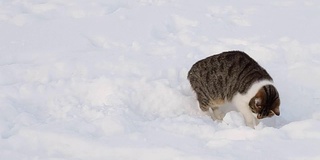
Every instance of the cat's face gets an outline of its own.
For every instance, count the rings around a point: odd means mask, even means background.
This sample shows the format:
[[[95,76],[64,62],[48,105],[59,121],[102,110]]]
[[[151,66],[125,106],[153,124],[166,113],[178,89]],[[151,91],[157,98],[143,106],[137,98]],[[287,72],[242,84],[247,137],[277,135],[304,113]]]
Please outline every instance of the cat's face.
[[[258,98],[253,98],[254,102],[250,104],[251,111],[256,114],[258,119],[262,119],[267,117],[271,117],[275,115],[279,116],[280,114],[279,108],[280,104],[280,101],[278,97],[272,104],[262,103],[263,100],[262,100]]]
[[[253,113],[257,114],[257,118],[260,119],[268,117],[271,117],[275,115],[279,116],[280,115],[280,111],[279,107],[280,105],[280,101],[278,93],[276,90],[273,92],[272,93],[264,89],[260,89],[256,95],[251,99],[249,104],[250,108]]]

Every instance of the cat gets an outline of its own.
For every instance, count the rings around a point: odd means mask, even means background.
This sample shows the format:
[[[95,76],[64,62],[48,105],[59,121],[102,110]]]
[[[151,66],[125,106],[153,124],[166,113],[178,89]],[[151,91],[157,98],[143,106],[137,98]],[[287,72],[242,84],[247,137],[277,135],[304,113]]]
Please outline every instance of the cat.
[[[196,94],[200,109],[205,112],[209,112],[213,119],[218,120],[222,120],[225,114],[221,112],[220,107],[228,103],[233,104],[244,117],[247,126],[254,128],[258,123],[258,119],[262,119],[267,117],[271,117],[275,115],[280,116],[280,99],[278,91],[273,84],[273,80],[266,70],[259,65],[258,63],[245,53],[241,51],[229,51],[208,57],[197,62],[193,65],[188,73],[188,79],[190,82],[192,88]]]

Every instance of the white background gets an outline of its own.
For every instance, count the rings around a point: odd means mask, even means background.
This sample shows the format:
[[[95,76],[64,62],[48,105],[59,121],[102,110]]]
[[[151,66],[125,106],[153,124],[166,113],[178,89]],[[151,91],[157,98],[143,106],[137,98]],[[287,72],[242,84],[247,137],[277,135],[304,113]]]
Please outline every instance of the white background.
[[[280,159],[320,159],[320,9],[320,2],[316,0],[274,0],[264,1],[246,0],[242,1],[232,0],[220,1],[202,0],[93,0],[1,0],[0,8],[0,160],[42,159],[139,160],[177,160]],[[186,77],[189,69],[195,62],[208,56],[230,50],[238,50],[245,51],[265,68],[273,78],[281,98],[281,116],[263,120],[256,129],[246,128],[241,114],[235,111],[228,112],[222,123],[212,121],[210,117],[200,111],[194,94]]]

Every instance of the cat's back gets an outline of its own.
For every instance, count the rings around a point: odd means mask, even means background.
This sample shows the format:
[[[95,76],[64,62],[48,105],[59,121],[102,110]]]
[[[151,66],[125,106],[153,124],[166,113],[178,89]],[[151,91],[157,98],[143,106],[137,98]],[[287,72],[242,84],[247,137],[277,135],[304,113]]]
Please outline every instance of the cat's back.
[[[210,86],[215,86],[216,89],[223,90],[228,90],[232,93],[236,91],[241,93],[246,91],[254,82],[266,79],[272,81],[272,79],[266,71],[258,63],[245,53],[240,51],[228,51],[208,57],[197,62],[192,66],[188,74],[188,78],[192,86],[197,87],[205,87],[203,84]],[[231,92],[230,88],[233,90]]]
[[[247,64],[249,64],[252,66],[256,65],[256,62],[250,57],[245,53],[240,51],[227,51],[229,52],[225,52],[208,57],[197,62],[192,66],[189,72],[188,77],[190,80],[190,77],[195,76],[200,77],[198,76],[203,76],[209,73],[214,74],[219,74],[223,73],[227,75],[231,76],[239,70],[241,69],[245,69]]]

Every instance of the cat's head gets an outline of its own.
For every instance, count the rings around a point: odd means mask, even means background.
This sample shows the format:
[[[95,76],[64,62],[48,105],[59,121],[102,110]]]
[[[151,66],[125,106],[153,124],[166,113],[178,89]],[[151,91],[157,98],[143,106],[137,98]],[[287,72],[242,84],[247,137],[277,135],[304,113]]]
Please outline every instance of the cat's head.
[[[276,89],[273,85],[266,85],[261,88],[254,97],[250,100],[249,105],[253,113],[257,114],[257,118],[260,119],[268,117],[271,117],[275,115],[279,116],[280,114],[280,110],[279,108],[280,104],[280,100],[279,95]]]

